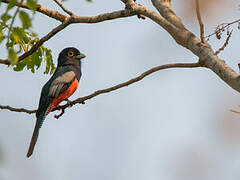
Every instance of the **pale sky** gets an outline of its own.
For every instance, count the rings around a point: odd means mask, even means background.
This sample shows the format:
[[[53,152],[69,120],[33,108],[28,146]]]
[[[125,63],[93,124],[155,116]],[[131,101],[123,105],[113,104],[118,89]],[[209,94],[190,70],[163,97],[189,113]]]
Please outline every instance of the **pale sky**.
[[[0,110],[0,180],[32,180],[64,180],[68,179],[105,180],[186,180],[239,179],[240,153],[240,115],[232,113],[230,109],[240,110],[239,106],[240,102],[239,93],[233,90],[211,71],[203,68],[198,69],[173,69],[160,71],[135,84],[110,93],[101,95],[87,101],[85,105],[77,105],[66,110],[65,114],[58,120],[54,119],[55,112],[50,114],[46,119],[40,131],[39,138],[32,157],[27,159],[26,154],[35,122],[35,116],[22,113],[16,113],[4,110]],[[45,46],[52,49],[55,64],[58,54],[64,47],[73,46],[88,56],[84,60],[82,69],[83,73],[78,89],[70,100],[87,95],[94,91],[112,86],[130,79],[151,68],[162,64],[180,62],[194,62],[198,59],[187,50],[176,44],[174,40],[160,27],[148,19],[140,21],[136,16],[97,24],[81,24],[71,25],[47,42]],[[1,93],[0,104],[36,110],[42,87],[51,76],[43,74],[43,66],[34,75],[29,71],[15,72],[3,65],[0,65]],[[78,15],[93,15],[123,8],[122,3],[116,1],[87,3],[83,0],[79,1],[70,0],[64,4]],[[235,27],[230,44],[220,56],[233,68],[238,72],[237,65],[240,59],[239,50],[240,34]],[[42,37],[60,23],[37,13],[35,17],[34,26],[35,31]],[[232,11],[207,22],[206,32],[211,33],[218,23],[233,20],[239,17],[238,7],[234,6]],[[198,29],[197,23],[183,19],[184,23],[197,35]],[[58,8],[52,1],[38,1],[50,10]],[[209,42],[216,49],[224,43],[213,38]],[[180,8],[180,3],[173,6],[180,15],[184,14]],[[6,57],[6,52],[1,45],[1,58]],[[139,2],[152,8],[150,3]],[[1,5],[0,12],[4,9]]]

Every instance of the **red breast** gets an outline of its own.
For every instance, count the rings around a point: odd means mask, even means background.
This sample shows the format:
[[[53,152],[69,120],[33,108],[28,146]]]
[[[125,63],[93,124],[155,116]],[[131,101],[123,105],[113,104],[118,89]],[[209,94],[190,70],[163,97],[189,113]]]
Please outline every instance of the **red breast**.
[[[49,113],[56,107],[64,100],[70,97],[76,90],[78,86],[78,81],[76,77],[75,79],[72,83],[67,90],[60,94],[55,98],[54,98],[48,111],[47,114]]]

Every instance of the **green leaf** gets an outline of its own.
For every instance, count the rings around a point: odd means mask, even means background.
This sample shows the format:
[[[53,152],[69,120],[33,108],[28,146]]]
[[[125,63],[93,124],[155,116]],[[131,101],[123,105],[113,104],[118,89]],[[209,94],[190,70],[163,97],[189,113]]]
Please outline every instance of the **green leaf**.
[[[43,57],[46,63],[46,68],[44,72],[44,74],[49,74],[47,73],[53,74],[56,69],[56,67],[54,65],[51,52],[51,49],[48,49],[43,46],[41,46],[38,50],[28,57],[23,60],[23,61],[18,62],[17,54],[12,47],[10,48],[9,49],[9,61],[11,58],[11,64],[14,65],[15,65],[13,69],[15,71],[22,71],[25,67],[33,73],[40,67],[43,61]],[[34,41],[36,39],[34,39],[30,41]],[[14,39],[13,41],[15,41]],[[12,36],[13,38],[13,35]]]
[[[27,59],[23,59],[25,60],[21,61],[18,63],[16,65],[13,69],[15,71],[22,71],[26,65],[27,63],[26,64]]]
[[[45,52],[45,54],[46,68],[44,74],[48,74],[50,72],[51,75],[55,70],[56,69],[54,65],[51,53],[51,50],[50,49],[44,48]]]
[[[1,20],[4,22],[8,21],[11,17],[9,14],[4,13],[1,17]]]
[[[0,45],[1,43],[5,38],[5,35],[4,37],[1,31],[0,34]]]
[[[92,2],[92,0],[85,0],[88,2]]]
[[[17,0],[10,0],[10,1],[7,8],[9,10],[13,8],[13,7],[17,5]]]
[[[19,17],[22,23],[22,27],[25,29],[29,29],[27,28],[31,27],[31,20],[26,12],[22,11],[19,12]]]
[[[40,56],[42,56],[40,52],[39,54],[40,50],[38,48],[37,52],[33,53],[31,56],[32,61],[35,66],[37,67],[37,70],[40,66],[42,61],[42,57]]]
[[[30,69],[33,74],[35,71],[34,66],[34,62],[33,62],[31,57],[28,57],[27,64],[27,69],[29,70]]]
[[[46,67],[44,74],[48,74],[50,69],[50,65],[52,60],[51,51],[50,49],[45,49],[45,53]]]
[[[24,30],[18,27],[15,27],[14,29],[13,27],[12,34],[13,35],[15,40],[17,43],[21,43],[26,35],[25,34]]]
[[[28,7],[32,10],[34,10],[35,12],[37,5],[37,1],[35,0],[27,0],[27,2],[26,2]]]
[[[6,45],[7,48],[12,48],[16,43],[16,41],[13,35],[11,33],[10,36],[9,41]]]
[[[54,65],[54,63],[51,67],[50,75],[54,73],[56,69],[56,67]]]
[[[37,33],[33,32],[31,34],[32,37],[37,37]]]
[[[12,65],[17,63],[18,59],[17,54],[14,50],[15,49],[11,48],[8,50],[8,59],[9,61]]]

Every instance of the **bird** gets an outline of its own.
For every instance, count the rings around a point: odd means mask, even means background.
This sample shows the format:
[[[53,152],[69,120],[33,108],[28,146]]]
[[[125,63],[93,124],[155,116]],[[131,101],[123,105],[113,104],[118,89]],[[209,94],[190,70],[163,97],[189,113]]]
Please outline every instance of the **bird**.
[[[58,57],[58,62],[57,67],[54,73],[51,77],[46,83],[43,87],[41,92],[40,99],[38,107],[36,114],[36,122],[35,126],[29,147],[28,151],[26,156],[29,158],[32,154],[37,141],[40,129],[47,115],[63,101],[68,99],[76,90],[78,88],[78,84],[82,74],[81,69],[81,64],[82,64],[81,60],[86,57],[86,56],[77,49],[73,47],[64,48],[60,53]]]

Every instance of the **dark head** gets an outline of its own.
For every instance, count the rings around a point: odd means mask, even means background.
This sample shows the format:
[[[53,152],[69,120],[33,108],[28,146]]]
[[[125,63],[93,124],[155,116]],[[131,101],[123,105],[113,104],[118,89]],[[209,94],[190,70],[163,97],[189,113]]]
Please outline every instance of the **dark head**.
[[[59,55],[58,60],[58,67],[61,66],[71,65],[74,66],[80,66],[81,64],[81,59],[87,57],[84,54],[80,53],[81,52],[77,49],[73,47],[69,47],[64,49],[63,49]]]

